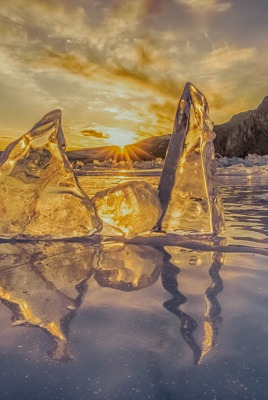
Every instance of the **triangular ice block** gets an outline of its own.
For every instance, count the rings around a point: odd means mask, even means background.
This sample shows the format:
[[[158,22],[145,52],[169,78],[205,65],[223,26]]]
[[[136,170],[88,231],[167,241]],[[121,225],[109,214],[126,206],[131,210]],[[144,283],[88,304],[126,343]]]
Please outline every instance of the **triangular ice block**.
[[[180,99],[174,123],[174,127],[160,181],[158,191],[160,200],[163,210],[162,216],[158,223],[158,229],[168,232],[177,233],[184,231],[199,233],[216,233],[224,229],[224,214],[222,201],[218,190],[213,141],[216,135],[213,131],[213,124],[208,116],[208,104],[206,98],[192,84],[187,83]]]
[[[65,141],[61,127],[61,110],[54,110],[43,117],[28,133],[9,145],[3,153],[0,160],[0,237],[9,238],[57,238],[87,236],[102,228],[101,221],[96,214],[93,205],[78,183],[65,153]]]

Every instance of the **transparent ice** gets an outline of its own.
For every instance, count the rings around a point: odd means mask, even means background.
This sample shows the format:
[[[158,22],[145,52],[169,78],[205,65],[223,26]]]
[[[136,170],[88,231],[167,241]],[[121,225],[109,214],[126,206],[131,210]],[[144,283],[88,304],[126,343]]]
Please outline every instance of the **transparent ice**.
[[[162,216],[158,223],[158,229],[168,232],[177,233],[184,231],[202,233],[216,233],[224,229],[224,217],[223,204],[218,190],[213,141],[215,137],[213,130],[213,124],[208,116],[208,104],[206,98],[191,84],[187,82],[179,102],[173,130],[159,185],[159,196],[163,211]]]
[[[61,126],[61,110],[54,110],[43,117],[30,131],[14,142],[9,145],[3,153],[0,160],[0,237],[9,238],[23,238],[40,237],[57,238],[87,236],[92,234],[103,227],[101,221],[98,217],[91,202],[78,183],[65,153],[65,141]]]
[[[118,230],[125,235],[126,238],[132,238],[142,233],[150,230],[154,227],[161,215],[162,210],[159,199],[155,190],[146,182],[131,181],[131,182],[122,183],[114,187],[97,193],[92,199],[98,214],[102,220]]]

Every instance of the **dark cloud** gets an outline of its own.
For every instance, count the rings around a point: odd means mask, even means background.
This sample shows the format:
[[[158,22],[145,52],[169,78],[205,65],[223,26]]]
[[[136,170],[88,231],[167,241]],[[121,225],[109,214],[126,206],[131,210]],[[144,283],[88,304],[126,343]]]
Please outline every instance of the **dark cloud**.
[[[115,63],[110,69],[113,74],[118,77],[128,80],[157,92],[161,94],[167,95],[176,98],[183,88],[182,84],[176,80],[168,76],[156,76],[151,73],[147,73],[138,68],[125,66],[119,63]]]
[[[224,97],[219,93],[212,93],[209,98],[210,109],[220,110],[224,107],[226,99],[225,101]]]
[[[152,64],[154,60],[152,56],[152,54],[149,49],[144,46],[145,45],[139,44],[141,45],[137,46],[137,51],[138,61],[139,65],[143,67]]]
[[[58,67],[66,70],[71,73],[80,75],[86,77],[92,77],[97,69],[97,65],[92,63],[87,59],[77,55],[70,53],[64,52],[66,53],[57,52],[51,49],[47,48],[45,56],[43,60],[48,62],[48,63]]]
[[[84,135],[82,136],[86,136],[98,138],[108,138],[111,136],[108,134],[106,134],[102,132],[94,130],[95,129],[89,128],[87,129],[82,129],[80,132]]]
[[[119,78],[126,80],[132,83],[157,92],[160,94],[169,96],[175,98],[181,93],[183,86],[181,83],[167,75],[165,76],[160,76],[154,73],[146,72],[141,68],[140,69],[138,60],[135,66],[124,65],[116,60],[111,61],[106,67],[105,61],[100,61],[97,63],[82,55],[73,53],[63,52],[58,52],[48,47],[45,51],[45,56],[37,61],[37,63],[41,62],[64,69],[70,73],[89,78],[101,78],[111,82]],[[140,49],[142,55],[143,63],[148,63],[153,62],[148,53]]]
[[[149,108],[149,111],[156,115],[157,119],[157,123],[162,126],[170,125],[172,130],[172,125],[173,123],[177,105],[178,104],[174,101],[166,101],[166,102],[162,104],[156,103],[152,103]]]

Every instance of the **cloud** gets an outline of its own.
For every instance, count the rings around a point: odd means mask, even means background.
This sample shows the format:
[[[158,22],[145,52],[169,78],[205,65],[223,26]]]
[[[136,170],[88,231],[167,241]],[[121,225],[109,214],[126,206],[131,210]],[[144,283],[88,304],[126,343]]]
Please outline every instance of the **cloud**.
[[[109,2],[102,0],[91,2],[67,0],[30,1],[29,6],[21,7],[25,0],[12,0],[0,8],[0,34],[1,38],[0,61],[1,107],[3,131],[6,135],[8,125],[12,126],[16,132],[31,124],[34,117],[56,107],[64,110],[63,121],[66,127],[68,144],[104,142],[119,129],[125,132],[129,131],[143,138],[153,135],[169,133],[172,129],[175,110],[185,82],[190,81],[202,91],[207,97],[216,122],[223,121],[243,107],[254,107],[265,94],[268,59],[265,47],[267,30],[263,28],[263,48],[256,42],[256,49],[242,42],[239,25],[235,36],[228,38],[226,14],[231,7],[231,0],[169,0],[165,2],[160,0],[138,0],[134,1],[116,0]],[[232,15],[236,13],[238,8],[234,7]],[[255,43],[254,31],[251,43]],[[68,131],[68,125],[75,130]],[[229,46],[223,40],[229,40]]]
[[[247,48],[237,49],[233,47],[225,45],[226,46],[221,47],[207,54],[205,59],[201,61],[200,65],[207,69],[211,71],[220,70],[225,70],[229,68],[238,63],[248,62],[248,61],[253,59],[257,51],[253,48]]]
[[[83,135],[84,136],[88,136],[96,138],[104,139],[105,138],[109,138],[110,136],[110,135],[96,130],[91,128],[85,128],[80,131]]]
[[[198,14],[215,13],[219,13],[228,11],[232,6],[232,2],[222,2],[218,0],[174,0],[174,2],[180,5],[187,7],[190,11]]]
[[[93,63],[88,59],[82,56],[70,53],[64,52],[58,52],[51,49],[47,48],[43,57],[43,66],[46,62],[48,66],[51,65],[58,67],[67,71],[74,74],[78,74],[88,78],[93,76],[97,69],[97,65]],[[39,61],[36,63],[40,63],[40,59]]]
[[[163,103],[152,103],[149,107],[149,112],[153,113],[156,117],[157,118],[156,122],[158,126],[165,128],[169,127],[170,130],[172,130],[173,123],[175,115],[177,105],[176,101],[166,101]]]

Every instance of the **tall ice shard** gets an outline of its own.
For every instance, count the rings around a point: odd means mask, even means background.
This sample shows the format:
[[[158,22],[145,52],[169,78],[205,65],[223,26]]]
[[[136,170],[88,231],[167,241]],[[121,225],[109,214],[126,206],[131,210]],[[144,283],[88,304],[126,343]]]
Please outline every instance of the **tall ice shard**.
[[[168,232],[178,233],[182,231],[201,233],[216,233],[224,229],[224,217],[223,204],[218,189],[213,141],[215,137],[212,121],[208,118],[208,104],[205,96],[190,83],[186,83],[185,87],[179,103],[175,119],[173,131],[170,142],[158,189],[160,201],[163,209],[163,213],[158,223],[158,229]]]
[[[0,160],[0,237],[9,238],[45,238],[54,238],[75,237],[91,235],[102,227],[102,223],[96,214],[93,205],[78,183],[65,153],[65,141],[61,127],[61,110],[54,110],[44,116],[30,131],[14,142],[9,145],[3,153]]]

